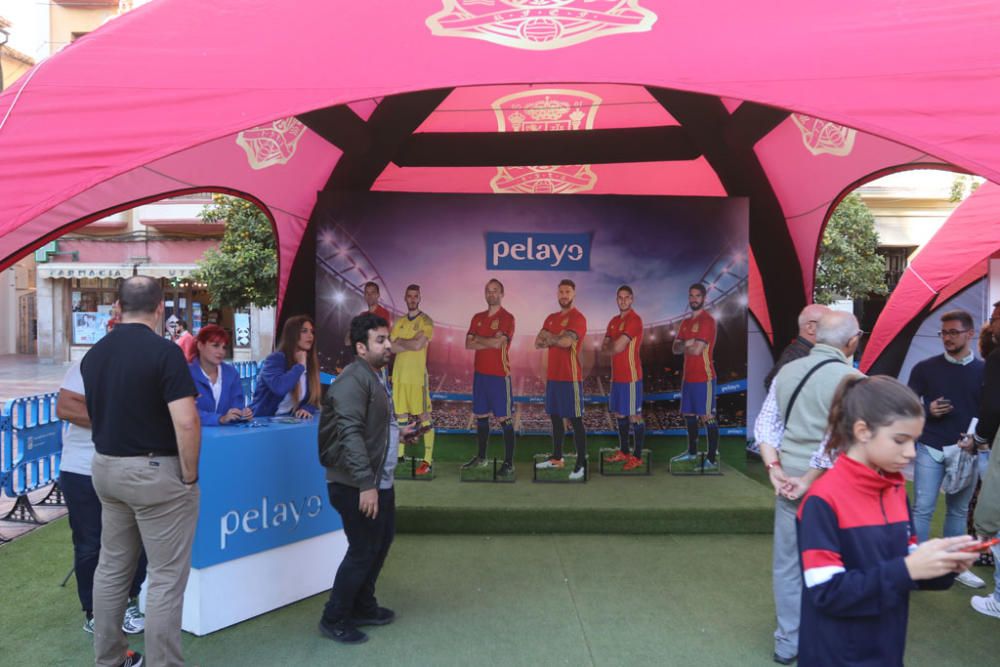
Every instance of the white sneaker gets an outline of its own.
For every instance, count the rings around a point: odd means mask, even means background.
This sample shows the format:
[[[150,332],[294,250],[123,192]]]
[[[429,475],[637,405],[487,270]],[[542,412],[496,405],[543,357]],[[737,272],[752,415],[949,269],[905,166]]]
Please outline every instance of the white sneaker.
[[[560,469],[564,467],[564,463],[563,459],[550,458],[550,459],[540,462],[535,465],[536,469]]]
[[[970,602],[973,609],[982,614],[1000,619],[1000,603],[992,596],[975,596],[971,598]]]
[[[575,470],[569,474],[568,478],[574,481],[579,480],[584,478],[585,474],[585,467],[581,467]]]
[[[986,584],[983,579],[980,578],[969,570],[968,570],[956,576],[956,581],[968,587],[975,589],[984,588]]]
[[[127,634],[139,634],[144,632],[144,615],[139,611],[138,599],[132,599],[126,609],[122,625],[122,631]]]

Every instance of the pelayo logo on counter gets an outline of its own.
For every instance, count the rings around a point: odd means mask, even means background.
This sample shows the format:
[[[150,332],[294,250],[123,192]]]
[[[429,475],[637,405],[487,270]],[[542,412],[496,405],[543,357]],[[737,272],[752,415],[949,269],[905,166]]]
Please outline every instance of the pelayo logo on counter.
[[[201,569],[321,536],[342,529],[340,517],[326,500],[327,488],[324,471],[316,459],[317,426],[315,421],[296,424],[286,424],[264,418],[256,422],[263,428],[207,427],[203,433],[200,465],[202,493],[192,560],[194,569]]]
[[[322,499],[317,494],[301,498],[275,502],[263,495],[259,508],[253,507],[240,510],[230,510],[220,517],[219,548],[225,550],[231,537],[240,533],[248,535],[285,526],[285,530],[296,531],[301,521],[315,518],[320,515],[323,508]]]
[[[590,271],[591,234],[586,233],[486,232],[486,269],[493,270],[560,271]]]

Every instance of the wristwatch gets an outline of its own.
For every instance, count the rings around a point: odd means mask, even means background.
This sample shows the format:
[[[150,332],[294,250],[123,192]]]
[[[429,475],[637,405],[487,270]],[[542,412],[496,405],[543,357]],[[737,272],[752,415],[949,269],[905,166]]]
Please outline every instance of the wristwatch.
[[[765,465],[765,469],[769,471],[773,468],[776,467],[781,467],[781,464],[780,459],[776,459],[776,460],[772,462]]]

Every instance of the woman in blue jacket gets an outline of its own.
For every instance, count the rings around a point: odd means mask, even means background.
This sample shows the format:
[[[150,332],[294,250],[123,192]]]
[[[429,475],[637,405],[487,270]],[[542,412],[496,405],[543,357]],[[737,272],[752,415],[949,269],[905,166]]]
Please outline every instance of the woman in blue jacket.
[[[311,318],[305,315],[288,318],[283,328],[279,348],[265,359],[260,368],[251,408],[254,414],[261,417],[290,415],[302,419],[311,419],[318,411],[321,398],[318,357],[315,347],[315,327]]]
[[[196,402],[202,425],[215,426],[251,418],[254,414],[246,406],[241,381],[235,368],[231,365],[223,362],[229,341],[228,333],[219,326],[211,324],[201,328],[196,338],[196,355],[189,365],[189,368],[199,393]]]

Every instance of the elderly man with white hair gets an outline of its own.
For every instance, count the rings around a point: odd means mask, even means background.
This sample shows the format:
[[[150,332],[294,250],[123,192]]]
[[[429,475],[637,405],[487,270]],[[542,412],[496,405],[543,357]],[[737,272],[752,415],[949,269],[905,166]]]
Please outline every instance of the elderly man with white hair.
[[[823,471],[825,463],[817,460],[816,451],[824,436],[833,395],[844,377],[858,373],[850,361],[856,351],[862,332],[855,317],[847,312],[827,311],[816,324],[816,342],[807,356],[790,362],[779,371],[769,391],[755,425],[755,436],[776,494],[773,560],[773,585],[777,622],[773,660],[781,664],[792,664],[797,658],[802,582],[796,531],[796,516],[799,503],[806,489]]]

